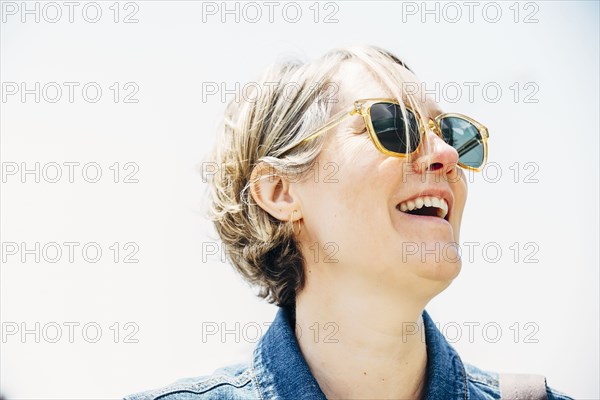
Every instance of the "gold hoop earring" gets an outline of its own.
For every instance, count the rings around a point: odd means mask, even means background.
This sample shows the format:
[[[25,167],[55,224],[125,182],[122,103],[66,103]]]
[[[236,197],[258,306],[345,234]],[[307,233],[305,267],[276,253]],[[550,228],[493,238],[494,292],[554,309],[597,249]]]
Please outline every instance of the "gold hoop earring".
[[[298,210],[293,210],[291,214],[290,215],[290,221],[292,225],[292,232],[297,235],[301,235],[300,234],[302,231],[302,225],[300,219],[298,219],[299,230],[297,234],[295,233],[294,226],[293,217],[294,213],[298,212]]]

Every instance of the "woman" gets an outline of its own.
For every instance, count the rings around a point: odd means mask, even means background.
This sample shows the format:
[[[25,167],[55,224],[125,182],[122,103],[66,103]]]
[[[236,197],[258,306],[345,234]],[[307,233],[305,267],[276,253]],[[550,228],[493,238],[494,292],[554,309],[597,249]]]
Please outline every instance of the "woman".
[[[420,87],[414,73],[396,57],[379,48],[367,46],[334,50],[312,63],[285,63],[272,66],[242,101],[229,104],[211,161],[222,167],[212,178],[212,218],[233,265],[247,280],[260,288],[260,295],[280,307],[274,322],[259,342],[247,363],[221,368],[211,376],[184,380],[162,389],[134,395],[130,399],[499,399],[501,394],[499,375],[462,362],[452,346],[448,344],[425,310],[426,303],[445,289],[460,272],[461,262],[458,248],[461,220],[468,192],[463,169],[480,170],[487,158],[487,128],[474,120],[461,114],[444,114],[436,103],[413,89]],[[534,398],[565,399],[570,397],[546,387],[544,377],[527,375],[525,384],[507,376],[502,380],[504,398]]]

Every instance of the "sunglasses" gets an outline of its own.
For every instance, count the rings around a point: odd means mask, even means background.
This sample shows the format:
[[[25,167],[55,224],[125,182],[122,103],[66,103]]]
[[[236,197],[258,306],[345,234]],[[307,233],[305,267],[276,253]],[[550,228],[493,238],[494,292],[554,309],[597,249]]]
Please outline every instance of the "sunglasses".
[[[375,98],[373,99],[363,99],[355,101],[352,110],[344,111],[337,114],[326,124],[312,133],[298,144],[308,141],[336,126],[349,117],[359,114],[363,117],[367,131],[378,150],[387,155],[397,157],[405,157],[419,151],[424,140],[425,128],[422,118],[413,110],[405,105],[406,114],[403,115],[401,106],[395,99]],[[444,113],[428,121],[428,127],[448,144],[458,151],[458,165],[464,168],[479,172],[487,160],[488,147],[487,142],[489,135],[487,128],[480,123],[465,115],[454,113]]]

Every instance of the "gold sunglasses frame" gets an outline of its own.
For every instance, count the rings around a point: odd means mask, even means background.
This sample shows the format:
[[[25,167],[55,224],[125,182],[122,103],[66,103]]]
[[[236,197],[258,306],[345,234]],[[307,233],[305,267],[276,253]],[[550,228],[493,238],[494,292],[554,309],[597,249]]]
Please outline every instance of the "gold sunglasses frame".
[[[405,105],[406,109],[414,113],[417,118],[420,129],[420,140],[416,149],[410,153],[399,153],[388,150],[383,147],[376,135],[372,124],[370,111],[372,105],[376,103],[385,102],[400,105],[397,100],[390,98],[371,98],[367,99],[361,99],[354,101],[352,109],[340,112],[333,116],[330,121],[310,134],[310,135],[287,150],[315,138],[343,122],[346,119],[355,115],[360,114],[363,118],[368,134],[378,150],[384,154],[395,157],[406,157],[419,151],[424,140],[424,136],[426,131],[423,120],[419,114],[410,107]],[[479,172],[487,162],[488,152],[488,143],[489,133],[487,128],[479,122],[465,115],[457,113],[442,113],[433,119],[429,118],[428,123],[428,127],[438,136],[443,140],[440,124],[442,119],[448,117],[454,117],[465,120],[475,126],[481,136],[484,148],[484,160],[480,167],[477,168],[466,165],[459,161],[458,165],[463,168]],[[466,142],[463,147],[470,143]]]

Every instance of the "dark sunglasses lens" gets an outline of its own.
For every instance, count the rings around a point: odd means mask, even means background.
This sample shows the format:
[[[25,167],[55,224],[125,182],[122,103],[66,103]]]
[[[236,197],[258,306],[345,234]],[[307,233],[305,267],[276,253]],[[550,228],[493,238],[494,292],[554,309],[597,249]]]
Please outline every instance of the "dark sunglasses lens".
[[[400,105],[384,102],[372,104],[370,111],[371,120],[374,131],[381,145],[389,151],[405,154],[413,152],[419,146],[420,137],[419,126],[415,114],[409,110],[405,110],[408,118],[409,138],[407,144],[406,126]]]
[[[473,168],[477,168],[481,167],[484,161],[484,147],[481,135],[477,127],[467,120],[457,117],[444,117],[439,124],[444,141],[456,149],[459,156],[459,162],[465,165]]]

